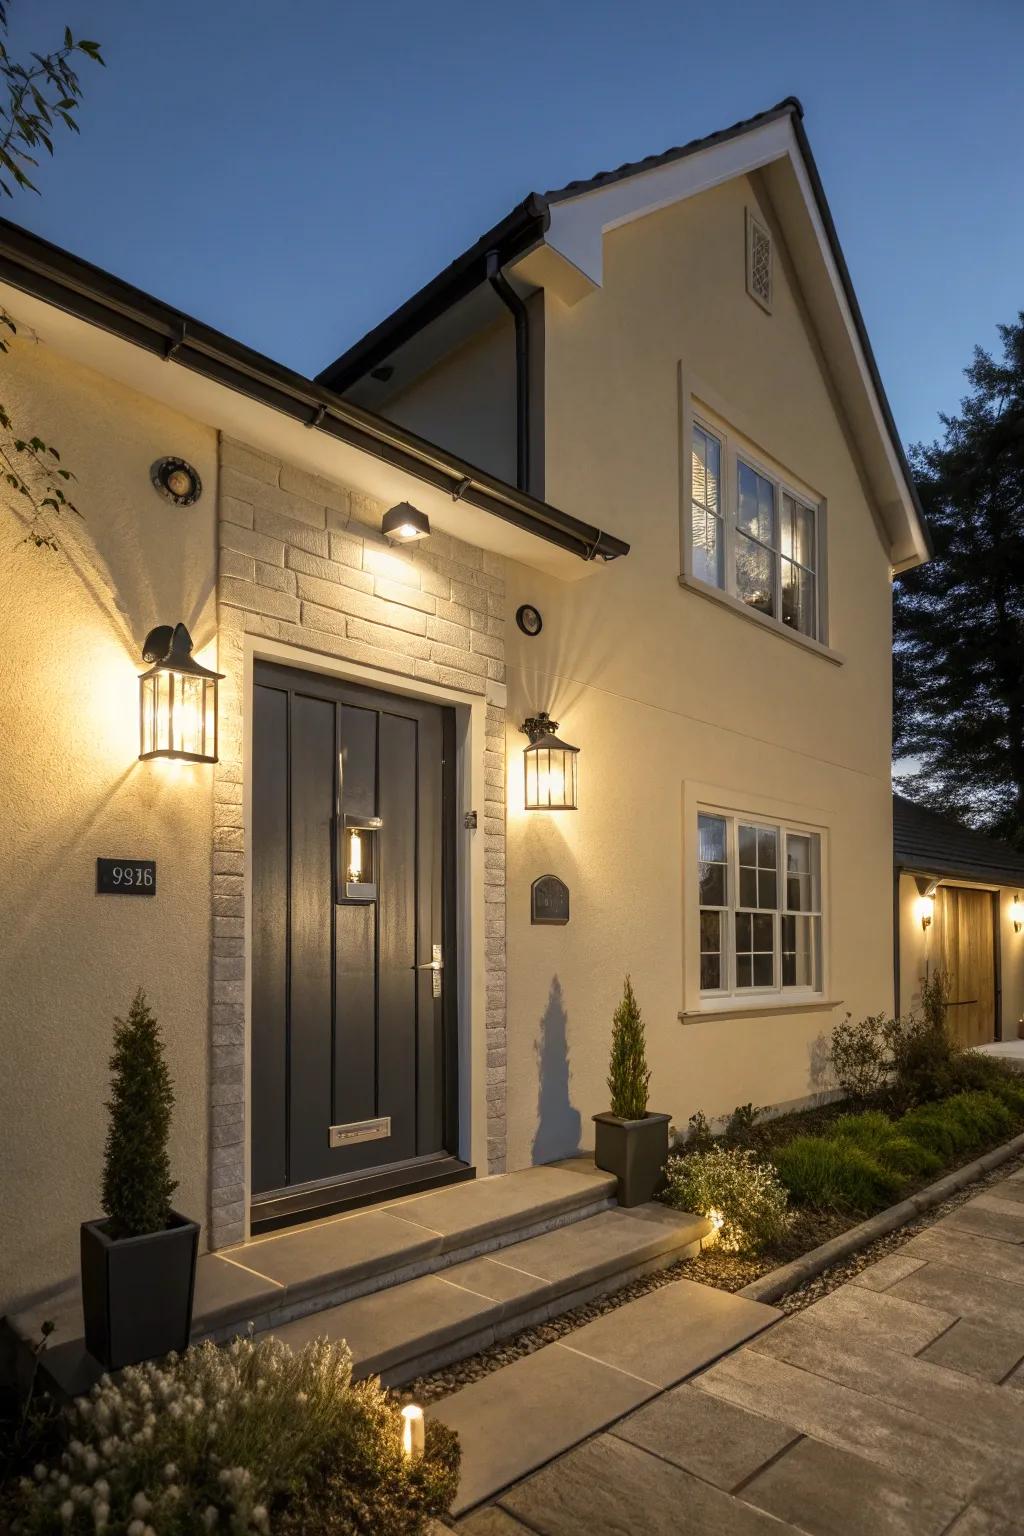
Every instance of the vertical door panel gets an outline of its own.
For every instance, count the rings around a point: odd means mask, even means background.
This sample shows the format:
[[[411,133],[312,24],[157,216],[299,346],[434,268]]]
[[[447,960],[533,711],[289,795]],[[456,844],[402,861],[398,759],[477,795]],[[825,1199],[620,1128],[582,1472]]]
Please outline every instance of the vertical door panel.
[[[417,887],[418,925],[418,962],[431,962],[434,944],[442,944],[442,961],[446,958],[442,860],[442,738],[440,714],[434,712],[421,722],[419,733],[419,781],[420,863]],[[423,1155],[443,1146],[444,1069],[442,1031],[442,1000],[447,981],[444,970],[440,974],[440,993],[435,997],[434,972],[418,969],[417,1004],[416,1096],[419,1109],[416,1153]]]
[[[257,1192],[284,1186],[287,1177],[286,1075],[287,1041],[288,832],[287,692],[258,686],[254,691],[252,804],[253,863],[252,868],[252,904],[251,1111],[253,1131],[251,1169],[252,1188]]]
[[[376,907],[375,903],[342,904],[336,908],[336,966],[337,970],[334,1069],[334,1123],[343,1125],[377,1116],[376,1069],[377,1037],[376,997]],[[377,813],[377,714],[376,710],[339,705],[339,746],[341,766],[340,805],[343,820],[338,834],[342,845],[339,853],[340,879],[344,882],[348,851],[343,816],[374,817]],[[381,1152],[379,1143],[367,1155]]]
[[[380,1113],[392,1116],[392,1136],[387,1148],[392,1161],[415,1155],[416,1031],[417,955],[416,873],[417,869],[417,721],[382,713],[379,726],[379,811],[383,824],[379,834],[378,911],[379,960],[378,977],[378,1060]]]
[[[332,856],[335,801],[335,706],[331,701],[295,694],[292,703],[291,796],[291,882],[290,1179],[292,1183],[319,1178],[330,1172],[328,1129],[332,1122],[333,948],[334,913]]]

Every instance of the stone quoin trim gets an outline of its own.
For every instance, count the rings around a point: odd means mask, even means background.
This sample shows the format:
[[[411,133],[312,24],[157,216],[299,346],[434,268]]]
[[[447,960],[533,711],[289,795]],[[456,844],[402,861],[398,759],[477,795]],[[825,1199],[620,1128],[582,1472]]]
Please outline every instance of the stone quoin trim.
[[[214,771],[212,1020],[210,1075],[210,1175],[209,1246],[216,1249],[242,1240],[246,1231],[245,832],[243,788],[244,636],[264,637],[318,654],[365,664],[403,678],[429,682],[486,699],[484,762],[486,797],[479,820],[484,843],[485,925],[487,1172],[504,1172],[506,1161],[505,718],[504,583],[502,558],[441,533],[402,554],[410,580],[398,582],[383,556],[390,550],[379,530],[385,504],[222,437],[219,474],[218,669],[225,674],[220,690],[219,761]]]

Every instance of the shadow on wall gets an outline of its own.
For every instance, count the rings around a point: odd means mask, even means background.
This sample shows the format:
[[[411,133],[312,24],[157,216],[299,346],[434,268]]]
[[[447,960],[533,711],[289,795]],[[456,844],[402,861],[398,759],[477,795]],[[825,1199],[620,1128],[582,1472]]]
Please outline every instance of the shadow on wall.
[[[552,980],[548,1001],[540,1022],[540,1034],[535,1046],[538,1069],[538,1124],[532,1147],[533,1165],[546,1163],[575,1154],[580,1148],[581,1117],[570,1101],[570,1070],[567,1036],[567,1016],[561,984],[556,974]]]

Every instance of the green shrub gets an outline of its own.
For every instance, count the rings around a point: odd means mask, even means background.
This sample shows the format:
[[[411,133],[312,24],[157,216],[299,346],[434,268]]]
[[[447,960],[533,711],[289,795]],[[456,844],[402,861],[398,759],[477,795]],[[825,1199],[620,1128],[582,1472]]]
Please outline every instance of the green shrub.
[[[975,1051],[963,1051],[957,1061],[955,1071],[957,1091],[986,1091],[995,1094],[1018,1119],[1024,1120],[1024,1077],[1005,1062],[988,1055],[983,1055]]]
[[[891,1071],[891,1058],[889,1038],[892,1022],[881,1013],[856,1022],[848,1012],[843,1020],[834,1026],[830,1043],[830,1062],[834,1076],[846,1096],[855,1099],[865,1099],[880,1091],[888,1082]]]
[[[927,1147],[947,1162],[1011,1135],[1016,1123],[1015,1115],[1000,1096],[990,1092],[974,1091],[954,1095],[942,1101],[921,1105],[902,1116],[898,1123],[900,1134]]]
[[[612,1113],[626,1120],[640,1120],[646,1115],[648,1088],[651,1074],[646,1060],[644,1023],[631,985],[631,979],[627,974],[624,984],[623,998],[614,1013],[610,1067],[607,1083],[610,1092]]]
[[[780,1240],[788,1226],[787,1195],[770,1163],[759,1162],[750,1151],[716,1146],[710,1150],[670,1158],[666,1169],[668,1184],[661,1197],[667,1205],[709,1218],[717,1230],[719,1244],[728,1251],[757,1251]]]
[[[715,1138],[708,1120],[702,1109],[689,1117],[687,1134],[684,1145],[689,1152],[702,1152],[709,1151],[715,1144]]]
[[[800,1136],[776,1151],[774,1160],[780,1177],[795,1202],[816,1208],[865,1213],[883,1206],[899,1193],[905,1182],[904,1176],[893,1168],[885,1166],[861,1146],[840,1136]]]
[[[237,1341],[223,1350],[207,1342],[164,1361],[126,1369],[115,1383],[107,1377],[67,1410],[66,1450],[48,1464],[40,1463],[18,1491],[17,1529],[34,1536],[61,1530],[79,1536],[101,1530],[179,1536],[205,1532],[324,1532],[334,1536],[413,1536],[446,1514],[458,1484],[458,1437],[438,1422],[427,1422],[426,1455],[415,1463],[403,1457],[401,1412],[375,1380],[353,1384],[348,1347],[317,1339],[295,1354],[281,1340],[268,1338]]]
[[[901,1134],[932,1151],[944,1164],[954,1161],[961,1152],[969,1150],[971,1142],[961,1126],[944,1111],[944,1106],[933,1103],[920,1106],[903,1115],[899,1122]]]
[[[879,1111],[867,1111],[860,1114],[845,1115],[836,1120],[828,1135],[854,1143],[884,1166],[911,1177],[937,1171],[943,1160],[931,1150],[900,1133],[899,1124]]]
[[[110,1061],[111,1093],[102,1185],[102,1205],[114,1238],[132,1237],[162,1231],[168,1226],[171,1196],[177,1184],[171,1179],[168,1146],[174,1095],[159,1027],[141,988],[135,994],[126,1020],[115,1020],[114,1047]]]
[[[765,1108],[749,1102],[735,1107],[726,1124],[723,1138],[726,1145],[741,1148],[753,1149],[757,1143],[756,1127],[759,1117],[765,1113]]]
[[[944,1021],[941,1009],[936,1016],[936,1005],[931,1004],[931,1016],[920,1017],[913,1015],[892,1022],[889,1036],[894,1085],[898,1097],[905,1104],[913,1105],[943,1098],[955,1092],[959,1085],[957,1078],[958,1064],[964,1053],[963,1048],[952,1037]]]
[[[937,1030],[944,1030],[947,1022],[947,1013],[951,990],[952,979],[948,972],[937,969],[922,980],[921,991],[921,1007],[926,1023]]]

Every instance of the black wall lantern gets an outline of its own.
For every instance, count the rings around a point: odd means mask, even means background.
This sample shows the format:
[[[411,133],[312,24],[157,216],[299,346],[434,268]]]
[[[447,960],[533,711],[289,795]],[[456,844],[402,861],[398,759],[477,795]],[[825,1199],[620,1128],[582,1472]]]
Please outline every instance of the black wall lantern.
[[[223,675],[204,667],[192,658],[193,643],[185,625],[180,623],[175,626],[164,625],[153,629],[146,638],[142,659],[155,664],[140,677],[140,759],[145,760],[158,757],[199,762],[217,762],[218,682]]]
[[[576,810],[578,805],[578,748],[558,739],[558,722],[552,721],[546,711],[540,711],[537,716],[527,718],[520,729],[530,737],[530,743],[524,750],[525,806],[526,810]]]

